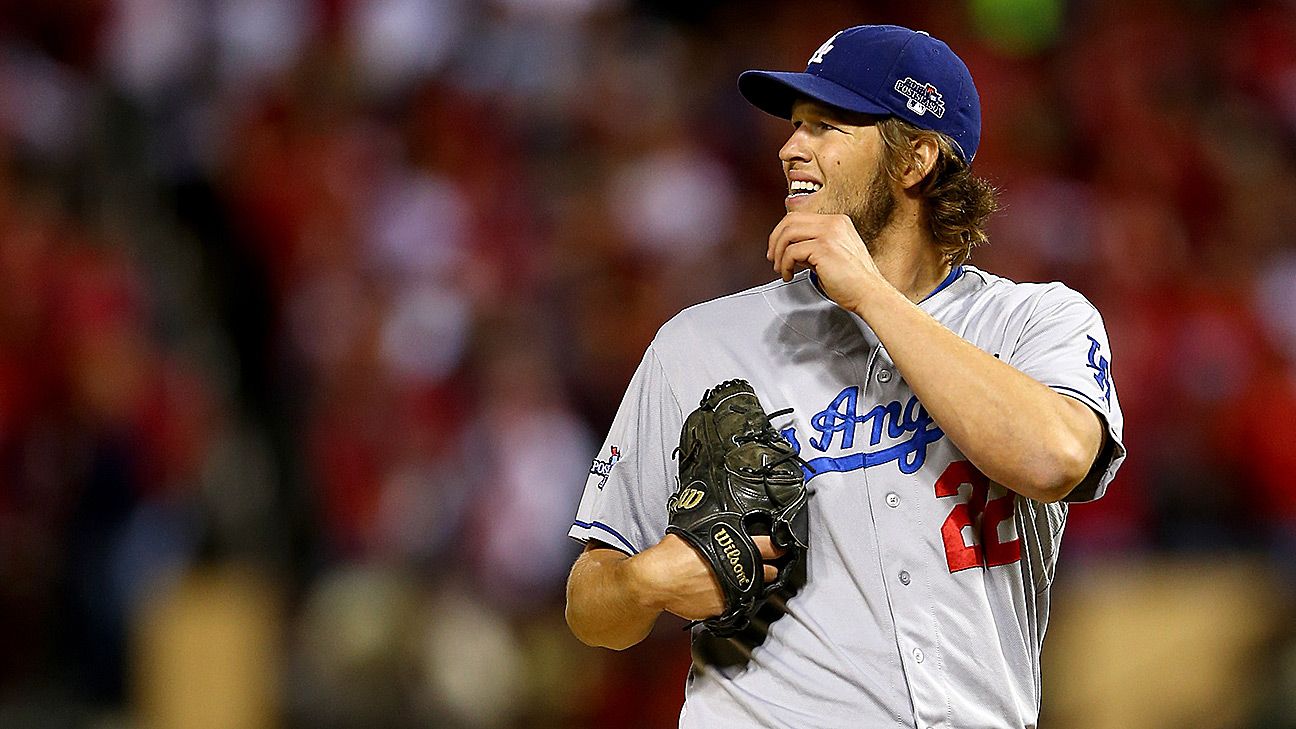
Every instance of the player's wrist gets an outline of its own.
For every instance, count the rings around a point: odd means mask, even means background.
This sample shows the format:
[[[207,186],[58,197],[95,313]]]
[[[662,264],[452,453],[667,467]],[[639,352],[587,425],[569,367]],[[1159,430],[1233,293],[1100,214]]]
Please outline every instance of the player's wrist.
[[[874,304],[880,297],[895,289],[881,275],[866,271],[855,279],[851,297],[846,302],[838,302],[844,309],[866,319]]]
[[[861,293],[849,310],[866,321],[870,321],[871,317],[875,317],[888,305],[901,305],[909,303],[908,297],[888,281],[880,273],[864,276]]]

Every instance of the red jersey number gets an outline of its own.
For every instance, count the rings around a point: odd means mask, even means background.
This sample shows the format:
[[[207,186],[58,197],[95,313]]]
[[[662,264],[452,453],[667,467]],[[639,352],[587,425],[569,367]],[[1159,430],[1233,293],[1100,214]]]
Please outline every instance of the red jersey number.
[[[942,535],[950,573],[974,567],[990,567],[1014,563],[1021,559],[1020,539],[1015,537],[1007,541],[1000,541],[999,529],[1002,522],[1009,519],[1011,528],[1016,494],[1012,492],[988,501],[991,485],[987,478],[968,461],[955,461],[949,465],[935,483],[935,495],[939,498],[958,498],[962,487],[968,487],[968,499],[956,503],[942,526]],[[971,543],[964,540],[965,528]],[[1003,489],[996,485],[995,490]]]

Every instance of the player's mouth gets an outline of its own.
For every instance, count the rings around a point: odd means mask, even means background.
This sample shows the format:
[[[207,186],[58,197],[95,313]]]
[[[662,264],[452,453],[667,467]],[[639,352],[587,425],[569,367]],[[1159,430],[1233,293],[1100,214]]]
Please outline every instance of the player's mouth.
[[[785,199],[785,205],[790,206],[803,201],[810,197],[820,190],[824,186],[820,183],[809,180],[791,180],[789,182],[787,195]]]
[[[794,180],[789,183],[788,192],[788,198],[794,198],[808,196],[818,191],[823,187],[822,184],[811,181],[799,180]]]

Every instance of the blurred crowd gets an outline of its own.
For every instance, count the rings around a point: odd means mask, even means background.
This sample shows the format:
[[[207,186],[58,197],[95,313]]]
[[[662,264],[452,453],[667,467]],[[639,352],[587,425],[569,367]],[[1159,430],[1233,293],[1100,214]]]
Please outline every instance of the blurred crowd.
[[[776,154],[789,128],[750,109],[735,91],[736,73],[751,67],[794,69],[836,29],[865,22],[899,22],[943,38],[969,63],[982,96],[986,129],[975,167],[1001,190],[1004,207],[973,264],[1019,280],[1065,280],[1105,313],[1130,456],[1106,499],[1072,510],[1059,580],[1094,567],[1169,555],[1186,562],[1245,554],[1283,591],[1296,585],[1296,11],[1293,3],[990,0],[803,4],[706,0],[64,0],[0,4],[0,646],[0,726],[672,727],[689,659],[684,635],[673,622],[628,655],[581,648],[562,625],[563,581],[579,546],[565,537],[587,472],[632,371],[658,326],[682,307],[771,279],[762,244],[782,213],[783,181]],[[265,676],[194,720],[180,672]],[[205,657],[202,625],[229,626],[219,654]]]

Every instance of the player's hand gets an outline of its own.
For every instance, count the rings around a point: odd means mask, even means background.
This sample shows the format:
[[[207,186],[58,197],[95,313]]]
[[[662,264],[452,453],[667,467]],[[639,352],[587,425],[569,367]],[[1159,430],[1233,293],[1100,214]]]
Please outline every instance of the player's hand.
[[[724,611],[724,598],[718,581],[709,563],[687,542],[677,535],[668,534],[657,544],[645,550],[631,559],[636,590],[644,603],[689,620],[700,620],[719,615]],[[767,562],[780,558],[784,552],[775,546],[767,536],[757,536],[753,539],[766,563],[763,567],[764,578],[767,583],[777,579],[778,569]]]
[[[769,235],[767,258],[784,281],[789,281],[798,270],[809,268],[815,271],[824,290],[832,300],[845,309],[856,312],[873,286],[885,282],[850,218],[845,215],[833,215],[794,211],[786,215]]]

